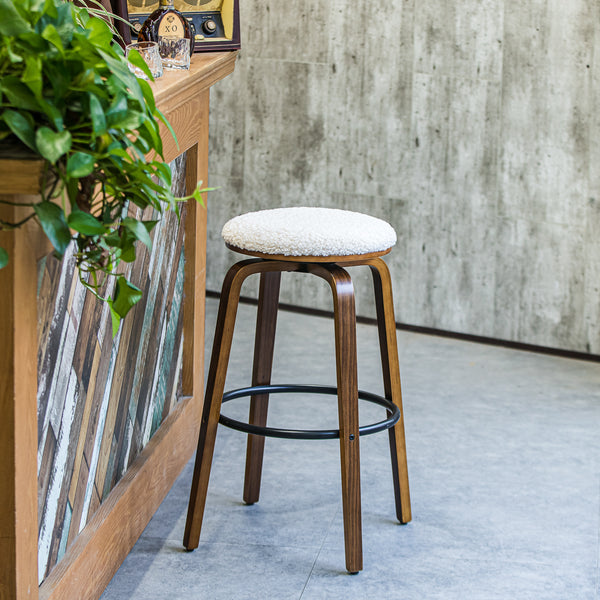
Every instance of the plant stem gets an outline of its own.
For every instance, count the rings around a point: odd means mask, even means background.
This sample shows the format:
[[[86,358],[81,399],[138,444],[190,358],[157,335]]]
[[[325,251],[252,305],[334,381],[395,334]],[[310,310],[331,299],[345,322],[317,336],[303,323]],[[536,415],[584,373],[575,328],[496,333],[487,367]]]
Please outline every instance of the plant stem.
[[[16,223],[11,223],[6,221],[0,220],[0,224],[4,230],[10,230],[18,228],[25,224],[28,221],[35,216],[35,213],[32,213],[22,220]]]

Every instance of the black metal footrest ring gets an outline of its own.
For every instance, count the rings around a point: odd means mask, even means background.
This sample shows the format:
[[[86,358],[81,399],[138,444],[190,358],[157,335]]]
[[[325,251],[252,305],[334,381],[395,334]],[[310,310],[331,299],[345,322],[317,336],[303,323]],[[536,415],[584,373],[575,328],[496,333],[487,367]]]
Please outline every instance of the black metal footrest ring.
[[[230,428],[250,434],[272,437],[294,439],[334,439],[339,438],[339,429],[323,430],[309,430],[285,429],[259,426],[235,420],[222,414],[219,419],[220,423]],[[276,385],[271,384],[242,388],[223,393],[222,403],[238,398],[264,394],[293,393],[328,394],[337,395],[337,387],[333,386],[300,385],[296,384]],[[384,420],[371,424],[359,427],[359,435],[363,436],[379,432],[394,426],[400,418],[400,409],[386,398],[372,393],[359,390],[358,395],[359,399],[374,403],[386,408],[389,416]]]

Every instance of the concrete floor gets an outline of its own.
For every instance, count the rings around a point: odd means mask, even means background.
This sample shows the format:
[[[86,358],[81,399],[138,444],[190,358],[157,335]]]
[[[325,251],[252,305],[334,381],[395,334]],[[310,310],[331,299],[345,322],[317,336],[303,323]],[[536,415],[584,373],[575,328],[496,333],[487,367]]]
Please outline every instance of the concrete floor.
[[[396,522],[386,433],[361,438],[364,570],[354,577],[345,573],[337,441],[267,440],[260,502],[250,507],[241,502],[245,446],[244,435],[221,426],[219,430],[200,545],[196,552],[184,553],[181,543],[193,463],[189,463],[104,594],[101,600],[352,599],[590,600],[599,598],[600,443],[600,365],[400,331],[399,338],[413,514],[413,522],[402,527]],[[333,325],[330,319],[281,312],[278,331],[273,382],[334,383]],[[270,424],[336,426],[335,398],[317,396],[290,408],[300,397],[273,399]],[[249,384],[255,307],[240,306],[227,388]],[[374,326],[359,326],[359,388],[381,392],[377,338]],[[223,409],[229,415],[245,414],[247,400],[235,400]],[[210,344],[216,311],[216,301],[208,300],[207,335]],[[361,422],[379,419],[381,409],[361,406]]]

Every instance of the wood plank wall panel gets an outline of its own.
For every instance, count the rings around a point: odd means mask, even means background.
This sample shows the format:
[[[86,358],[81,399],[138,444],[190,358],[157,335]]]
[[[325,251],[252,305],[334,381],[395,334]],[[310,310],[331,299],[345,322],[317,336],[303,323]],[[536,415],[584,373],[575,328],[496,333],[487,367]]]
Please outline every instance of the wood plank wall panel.
[[[124,321],[116,337],[112,337],[110,315],[106,307],[80,284],[70,252],[61,261],[51,256],[40,261],[38,284],[38,443],[39,582],[47,576],[176,404],[181,370],[182,334],[183,246],[184,228],[175,215],[170,215],[153,230],[153,247],[151,252],[140,249],[136,262],[124,267],[133,282],[145,291],[143,298]],[[183,195],[185,181],[185,154],[172,162],[174,193]]]

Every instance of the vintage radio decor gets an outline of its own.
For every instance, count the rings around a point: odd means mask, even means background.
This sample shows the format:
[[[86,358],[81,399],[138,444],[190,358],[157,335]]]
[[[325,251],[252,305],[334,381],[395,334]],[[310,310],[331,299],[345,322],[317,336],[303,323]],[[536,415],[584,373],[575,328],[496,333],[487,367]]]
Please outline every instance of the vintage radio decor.
[[[236,50],[240,48],[239,0],[174,0],[174,7],[183,14],[193,27],[194,45],[194,52]],[[114,12],[130,23],[131,27],[126,27],[122,23],[119,29],[127,44],[132,39],[136,39],[144,21],[159,5],[159,0],[111,0]]]

